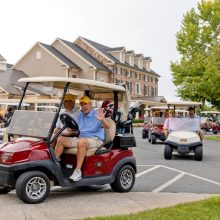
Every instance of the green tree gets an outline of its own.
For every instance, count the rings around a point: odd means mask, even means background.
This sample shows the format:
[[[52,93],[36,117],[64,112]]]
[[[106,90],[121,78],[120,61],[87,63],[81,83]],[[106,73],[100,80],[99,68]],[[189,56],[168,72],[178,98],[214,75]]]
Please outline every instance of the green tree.
[[[220,0],[206,1],[203,0],[197,4],[197,11],[193,8],[184,15],[181,28],[177,35],[177,49],[180,55],[180,61],[172,62],[170,66],[174,84],[177,86],[178,95],[184,100],[202,101],[204,103],[207,101],[220,110]]]

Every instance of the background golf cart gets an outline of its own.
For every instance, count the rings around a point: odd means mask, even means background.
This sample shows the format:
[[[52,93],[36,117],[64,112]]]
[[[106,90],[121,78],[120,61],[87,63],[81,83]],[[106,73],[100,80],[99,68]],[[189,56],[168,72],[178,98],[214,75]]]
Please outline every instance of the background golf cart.
[[[173,154],[171,153],[176,152],[182,155],[186,155],[190,153],[195,153],[195,160],[199,160],[198,161],[202,160],[203,156],[203,146],[199,136],[198,133],[201,129],[201,119],[199,118],[170,118],[168,119],[169,131],[170,131],[167,138],[165,142],[164,154],[164,158],[167,159],[171,159]],[[197,107],[201,107],[202,103],[198,102],[192,102],[186,101],[188,102],[176,102],[168,103],[168,106],[174,110],[175,112],[176,107],[181,108],[189,108],[190,106]]]
[[[202,111],[201,114],[202,126],[202,130],[203,128],[204,132],[213,132],[215,134],[220,133],[220,112],[218,111]],[[211,115],[215,115],[215,119],[213,120],[209,120]]]
[[[153,107],[145,109],[145,122],[144,127],[142,131],[142,138],[148,138],[148,141],[152,143],[152,144],[156,144],[158,138],[160,141],[164,141],[165,139],[164,131],[163,127],[165,120],[168,116],[169,107],[167,106],[153,106]],[[188,111],[187,111],[183,109],[176,109],[175,111],[177,118],[178,116],[178,114],[181,113],[184,117],[187,116]],[[155,119],[154,115],[155,111],[159,113],[159,117],[156,117]],[[149,122],[154,121],[153,125]]]
[[[58,162],[50,145],[63,130],[67,127],[77,129],[76,122],[66,115],[61,117],[64,126],[57,134],[52,137],[52,133],[59,115],[64,98],[67,90],[80,90],[94,100],[114,100],[114,106],[113,119],[117,121],[117,106],[119,101],[124,103],[124,111],[122,118],[127,119],[129,103],[129,99],[125,90],[123,87],[101,82],[74,78],[50,77],[35,77],[31,78],[24,78],[19,80],[20,82],[27,83],[24,89],[24,95],[29,83],[34,83],[51,82],[53,88],[60,89],[64,89],[63,97],[57,112],[29,111],[16,110],[9,127],[9,134],[21,136],[12,142],[3,144],[0,148],[0,193],[6,193],[15,188],[17,196],[23,201],[27,203],[37,203],[41,202],[48,196],[50,189],[50,183],[64,187],[110,184],[114,191],[123,192],[127,192],[131,190],[135,182],[136,162],[131,147],[133,147],[135,142],[133,134],[129,133],[122,133],[115,134],[116,130],[116,126],[114,121],[109,119],[110,128],[106,130],[106,139],[104,144],[100,148],[88,150],[82,168],[83,178],[75,183],[68,179],[72,173],[76,165],[76,149],[69,149],[65,150],[60,162]],[[23,96],[20,103],[22,103]]]

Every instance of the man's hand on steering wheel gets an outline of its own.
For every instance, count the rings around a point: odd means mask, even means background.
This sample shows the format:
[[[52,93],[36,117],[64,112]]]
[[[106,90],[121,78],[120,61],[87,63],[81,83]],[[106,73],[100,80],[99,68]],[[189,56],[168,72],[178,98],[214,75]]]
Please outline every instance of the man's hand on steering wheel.
[[[78,136],[79,134],[79,127],[77,123],[69,114],[65,113],[64,113],[60,115],[60,119],[63,124],[67,129],[69,131],[68,134],[64,134],[64,136]]]

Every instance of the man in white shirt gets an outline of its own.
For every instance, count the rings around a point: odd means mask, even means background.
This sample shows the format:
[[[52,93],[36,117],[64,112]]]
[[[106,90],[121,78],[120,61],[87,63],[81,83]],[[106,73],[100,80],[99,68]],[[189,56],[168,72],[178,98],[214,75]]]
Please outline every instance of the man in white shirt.
[[[70,115],[73,119],[77,121],[78,120],[78,116],[80,112],[75,106],[75,96],[71,94],[66,94],[64,98],[64,109],[60,111],[60,116],[62,113],[66,113]],[[62,122],[61,121],[59,117],[56,124],[56,128],[54,130],[53,135],[55,135],[63,126]],[[74,133],[69,129],[65,129],[62,134],[64,136],[70,137],[74,135]],[[56,141],[55,141],[50,145],[53,147],[55,147]]]
[[[190,107],[188,108],[189,114],[187,117],[188,118],[193,118],[200,119],[200,123],[202,127],[202,125],[201,120],[199,116],[196,114],[195,113],[195,108],[194,107]],[[203,140],[204,134],[201,128],[200,131],[198,133],[200,137],[201,140]]]

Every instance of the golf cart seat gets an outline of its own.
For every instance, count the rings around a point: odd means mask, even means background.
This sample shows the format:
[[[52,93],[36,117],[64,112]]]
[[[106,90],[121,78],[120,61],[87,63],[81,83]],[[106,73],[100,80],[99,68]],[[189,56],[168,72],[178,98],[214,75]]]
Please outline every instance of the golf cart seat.
[[[116,126],[115,122],[111,119],[107,118],[104,119],[108,122],[109,126],[109,128],[108,129],[104,129],[105,131],[105,140],[103,144],[98,148],[94,148],[90,149],[87,150],[86,156],[90,156],[95,155],[96,151],[99,149],[103,148],[107,147],[106,148],[110,147],[113,142],[115,136],[116,130]],[[66,149],[64,150],[64,154],[71,154],[76,155],[77,153],[77,148],[69,148],[71,149]]]

